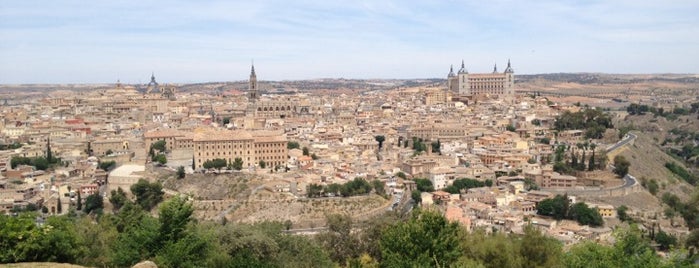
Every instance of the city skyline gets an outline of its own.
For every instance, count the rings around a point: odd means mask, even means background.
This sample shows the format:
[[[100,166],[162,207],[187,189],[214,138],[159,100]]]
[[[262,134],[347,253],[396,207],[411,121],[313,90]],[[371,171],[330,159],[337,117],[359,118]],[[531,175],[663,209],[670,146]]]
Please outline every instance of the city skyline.
[[[260,80],[296,80],[322,78],[370,79],[377,78],[445,78],[450,65],[458,66],[463,58],[470,73],[490,72],[495,62],[502,71],[510,58],[517,74],[569,72],[639,73],[699,73],[698,31],[694,26],[699,20],[694,15],[699,9],[699,3],[680,1],[669,3],[643,3],[628,1],[565,2],[550,1],[522,2],[509,1],[479,2],[411,2],[371,1],[344,3],[306,1],[299,3],[272,1],[232,3],[215,1],[197,2],[175,2],[155,1],[124,3],[67,1],[40,3],[25,1],[13,1],[0,3],[0,84],[37,83],[111,83],[118,79],[125,83],[147,83],[153,71],[160,82],[178,83],[246,80],[252,59],[257,67]]]

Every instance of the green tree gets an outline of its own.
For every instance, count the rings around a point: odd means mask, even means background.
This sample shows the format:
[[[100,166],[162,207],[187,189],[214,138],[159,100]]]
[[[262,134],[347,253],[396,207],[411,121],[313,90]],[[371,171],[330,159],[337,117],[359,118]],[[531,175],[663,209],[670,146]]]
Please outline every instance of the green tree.
[[[592,171],[594,170],[596,166],[595,151],[596,150],[592,149],[592,154],[589,159],[588,164],[588,171]],[[592,145],[594,145],[593,143]]]
[[[529,178],[525,178],[524,182],[525,186],[525,189],[529,191],[530,190],[538,190],[540,189],[538,185],[537,185],[535,181]]]
[[[388,267],[449,267],[457,262],[463,251],[460,241],[464,236],[464,229],[457,223],[447,221],[440,212],[428,210],[416,210],[408,221],[398,223],[394,226],[385,230],[382,235],[380,241],[382,260],[382,265]]]
[[[453,184],[445,189],[445,191],[446,191],[453,194],[458,194],[463,189],[468,189],[486,186],[485,182],[483,182],[473,179],[465,178],[461,178],[463,179],[458,179],[454,180]],[[492,179],[490,182],[491,186],[492,184]]]
[[[550,142],[550,138],[546,137],[542,138],[540,140],[541,145],[542,144],[550,144],[551,140]]]
[[[654,240],[658,243],[660,249],[666,251],[676,246],[677,244],[677,238],[673,235],[667,233],[661,230],[659,230],[656,235]]]
[[[385,190],[384,183],[377,179],[376,179],[371,182],[372,186],[372,187],[377,194],[381,195],[385,195]]]
[[[103,197],[101,196],[97,193],[94,194],[90,195],[86,198],[85,207],[83,211],[88,214],[92,212],[93,211],[95,211],[100,214],[103,208]]]
[[[115,221],[116,228],[119,232],[115,242],[110,245],[109,258],[110,266],[123,267],[130,267],[143,260],[153,258],[162,245],[158,240],[159,230],[158,221],[145,213],[140,206],[128,202],[119,212]]]
[[[82,210],[82,203],[81,192],[79,189],[77,192],[77,199],[76,210]]]
[[[431,181],[428,179],[424,179],[416,178],[414,181],[416,182],[417,190],[418,190],[422,192],[432,192],[435,190],[433,185]]]
[[[511,132],[515,132],[516,130],[516,128],[511,124],[510,124],[506,126],[506,130]]]
[[[427,149],[426,145],[424,144],[422,139],[421,138],[413,137],[412,139],[413,143],[413,147],[412,147],[415,152],[416,153],[420,153],[426,151]]]
[[[162,140],[159,140],[151,145],[153,149],[157,150],[161,152],[165,152],[166,150],[166,141]]]
[[[263,169],[266,168],[267,165],[265,161],[264,160],[260,160],[259,163],[259,167]]]
[[[581,268],[584,267],[682,267],[667,264],[655,253],[648,240],[642,237],[640,232],[634,224],[628,229],[619,229],[613,233],[617,242],[612,246],[606,246],[593,242],[586,242],[573,246],[569,251],[564,254],[563,263],[565,267]],[[684,267],[691,267],[691,265],[684,265]]]
[[[32,162],[32,165],[36,167],[36,169],[40,170],[44,170],[48,169],[50,165],[50,161],[45,158],[41,157],[36,157],[38,158],[34,158]]]
[[[182,179],[185,178],[185,170],[183,166],[179,166],[176,172],[177,177],[178,179]]]
[[[521,240],[520,250],[520,254],[523,258],[523,263],[522,267],[557,267],[561,265],[562,251],[562,244],[557,240],[544,234],[540,231],[531,225],[526,225],[524,228],[524,235]]]
[[[16,169],[19,165],[30,165],[31,161],[31,159],[27,157],[13,156],[11,159],[11,167],[12,169]]]
[[[617,210],[617,216],[619,220],[623,222],[626,221],[630,220],[630,218],[627,213],[628,209],[629,208],[624,205],[620,205],[622,206],[617,207],[616,212]]]
[[[287,144],[287,149],[291,150],[292,149],[296,149],[300,148],[300,144],[298,142],[294,141],[288,141]]]
[[[58,198],[57,196],[56,212],[57,214],[61,214],[62,212],[62,203],[59,196]]]
[[[405,173],[404,173],[401,171],[398,172],[394,175],[398,177],[400,178],[405,179],[406,179],[406,177]]]
[[[191,221],[191,217],[194,210],[191,203],[184,197],[178,195],[163,203],[159,210],[159,223],[160,221],[159,236],[161,241],[176,241],[182,239],[187,228],[187,224]]]
[[[102,161],[104,162],[100,162],[99,165],[100,169],[104,170],[105,171],[109,171],[115,167],[116,166],[116,162],[114,161]]]
[[[604,222],[601,216],[597,210],[593,208],[588,207],[584,202],[579,202],[573,205],[572,205],[570,209],[568,218],[576,220],[579,224],[583,225],[598,226],[603,226]]]
[[[215,158],[217,159],[209,160],[205,161],[202,165],[203,168],[208,169],[214,168],[215,169],[219,170],[227,166],[227,162],[225,159],[221,158]],[[241,167],[242,169],[242,164]]]
[[[383,142],[385,141],[385,136],[381,135],[377,135],[376,134],[375,139],[378,143],[378,147],[380,151],[381,150],[383,146]]]
[[[537,214],[541,215],[550,216],[558,220],[564,219],[568,215],[568,211],[570,206],[569,202],[567,195],[557,195],[553,198],[545,199],[539,202],[536,207],[537,209]]]
[[[326,216],[328,231],[318,234],[317,239],[323,247],[329,250],[329,253],[332,260],[338,263],[345,263],[347,260],[358,257],[360,253],[357,246],[360,242],[357,236],[352,233],[352,220],[350,216],[345,214],[331,214]]]
[[[416,204],[420,205],[422,200],[421,197],[421,192],[418,190],[413,190],[411,193],[411,197],[415,202]]]
[[[614,157],[614,173],[618,175],[619,177],[623,177],[627,175],[629,170],[630,164],[630,163],[625,157],[621,155],[618,155]]]
[[[512,237],[500,232],[493,234],[486,234],[481,228],[466,236],[461,243],[464,249],[464,253],[460,260],[470,265],[464,267],[487,267],[491,268],[504,267],[523,267],[522,262],[521,249],[518,240],[512,239]]]
[[[157,154],[154,160],[155,161],[159,163],[157,164],[164,165],[167,163],[167,159],[166,155],[162,154]]]
[[[234,160],[233,164],[232,162],[232,167],[236,170],[242,170],[243,166],[243,162],[242,158],[236,157]]]
[[[303,155],[305,156],[309,156],[309,149],[307,147],[303,147],[302,150]]]
[[[53,154],[51,149],[50,138],[47,139],[46,155],[46,159],[49,163],[53,163]]]
[[[81,257],[76,263],[88,267],[108,267],[110,263],[109,254],[111,250],[111,245],[116,241],[118,233],[114,225],[112,215],[102,215],[95,220],[93,217],[80,217],[74,221],[74,227],[76,231],[78,241],[80,241],[85,250]]]
[[[648,190],[652,195],[656,195],[659,189],[659,186],[656,180],[655,179],[650,179],[646,185],[646,187]]]
[[[144,179],[140,179],[137,183],[131,186],[131,191],[136,198],[136,203],[142,208],[147,211],[149,211],[155,206],[163,200],[164,193],[162,190],[162,185],[158,182],[150,183]]]
[[[32,213],[21,213],[16,217],[4,215],[0,215],[0,263],[35,262],[50,262],[75,263],[82,255],[85,249],[78,239],[78,235],[75,231],[75,226],[68,218],[63,216],[59,217],[53,216],[47,218],[44,224],[40,226],[36,224],[35,220],[36,214]]]
[[[441,143],[438,139],[437,141],[431,143],[430,145],[432,148],[432,152],[437,153],[441,153]]]
[[[322,196],[323,186],[321,185],[313,183],[312,183],[308,185],[307,186],[307,191],[306,189],[307,197],[311,198],[318,197]]]
[[[121,187],[120,188],[119,186],[117,190],[113,190],[110,192],[110,196],[109,201],[112,205],[115,212],[119,210],[124,205],[129,201],[126,195],[126,194]]]

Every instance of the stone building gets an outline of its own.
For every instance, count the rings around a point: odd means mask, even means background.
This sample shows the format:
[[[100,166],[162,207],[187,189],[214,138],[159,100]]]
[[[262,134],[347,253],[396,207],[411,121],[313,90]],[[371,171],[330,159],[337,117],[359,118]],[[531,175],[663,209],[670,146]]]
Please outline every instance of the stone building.
[[[103,140],[97,140],[90,142],[91,148],[93,155],[100,156],[106,155],[108,151],[116,152],[121,151],[128,151],[130,146],[129,145],[129,141],[122,139],[105,139]]]
[[[298,97],[280,96],[271,97],[267,96],[262,98],[260,94],[254,64],[251,68],[251,72],[249,80],[249,85],[247,93],[248,104],[246,110],[246,115],[252,117],[269,118],[288,118],[303,115],[310,115],[313,109],[309,102]]]
[[[230,131],[224,130],[199,133],[193,137],[195,168],[202,168],[206,161],[217,159],[225,159],[229,163],[233,163],[237,157],[242,159],[244,167],[257,165],[260,161],[264,161],[270,166],[281,166],[285,164],[288,156],[287,149],[287,140],[283,135],[270,132],[257,132],[253,133],[241,130],[237,131]]]
[[[174,86],[166,85],[161,85],[155,81],[154,73],[153,72],[149,84],[146,85],[145,97],[152,98],[161,98],[165,99],[174,100],[175,98],[176,89]]]
[[[461,68],[456,75],[451,67],[447,80],[447,90],[453,94],[461,96],[476,95],[485,95],[512,96],[514,95],[514,71],[508,59],[508,64],[506,70],[502,73],[497,72],[497,65],[495,65],[492,73],[473,74],[469,74],[465,67],[463,60],[462,63]]]
[[[195,168],[202,168],[205,161],[220,158],[232,164],[237,157],[243,159],[244,167],[257,165],[262,159],[269,166],[282,166],[286,163],[288,156],[286,135],[273,131],[220,130],[196,130],[192,132],[187,132],[175,130],[159,130],[145,133],[144,136],[146,153],[152,144],[160,140],[166,141],[166,150],[181,150],[192,152],[195,163]]]

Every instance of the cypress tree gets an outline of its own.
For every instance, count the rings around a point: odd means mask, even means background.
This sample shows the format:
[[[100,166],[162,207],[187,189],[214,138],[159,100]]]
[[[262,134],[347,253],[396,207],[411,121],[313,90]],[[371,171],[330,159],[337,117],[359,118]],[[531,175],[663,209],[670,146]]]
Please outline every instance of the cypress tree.
[[[76,209],[79,210],[83,209],[82,208],[82,204],[80,191],[78,191],[77,196],[77,205]]]
[[[47,138],[47,145],[46,158],[49,163],[53,163],[52,158],[53,158],[50,143],[50,138],[51,137]]]
[[[588,162],[588,171],[593,171],[595,167],[595,151],[593,150],[589,161]]]
[[[57,199],[57,201],[56,210],[57,214],[61,214],[62,212],[62,204],[59,196]]]

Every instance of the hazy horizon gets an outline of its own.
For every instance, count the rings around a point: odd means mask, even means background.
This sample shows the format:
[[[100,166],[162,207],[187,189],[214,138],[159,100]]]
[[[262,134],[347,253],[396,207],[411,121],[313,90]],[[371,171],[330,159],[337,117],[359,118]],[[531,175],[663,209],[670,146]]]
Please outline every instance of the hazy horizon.
[[[258,75],[258,82],[289,82],[302,81],[325,80],[338,80],[342,79],[347,80],[425,80],[441,79],[446,81],[446,77],[398,78],[357,78],[335,77],[325,77],[301,79],[286,79],[276,80],[260,79]],[[515,76],[532,76],[541,75],[564,74],[589,74],[608,75],[631,76],[644,76],[646,75],[661,76],[665,75],[670,76],[699,76],[699,73],[612,73],[590,72],[560,72],[556,73],[545,73],[523,74],[515,74]],[[144,85],[148,84],[150,77],[149,77],[148,81],[128,83],[120,80],[115,81],[93,82],[82,82],[50,83],[0,83],[0,86],[33,85],[107,85],[119,83],[126,85]],[[247,78],[235,80],[223,80],[217,81],[213,80],[209,81],[191,81],[177,82],[161,81],[155,74],[156,80],[159,84],[183,84],[181,85],[194,84],[223,83],[247,83],[249,79]]]
[[[699,28],[694,27],[699,21],[699,2],[681,1],[644,3],[635,1],[585,1],[581,2],[539,1],[528,2],[510,1],[432,1],[425,3],[417,1],[364,1],[341,3],[322,1],[262,1],[235,3],[224,1],[147,1],[128,3],[69,1],[58,2],[2,1],[0,8],[0,84],[100,84],[121,81],[128,84],[147,84],[153,71],[159,83],[203,83],[247,80],[253,59],[260,81],[288,81],[335,78],[358,79],[418,79],[445,78],[451,64],[457,71],[463,58],[469,73],[491,72],[495,63],[502,72],[510,58],[516,75],[554,73],[664,74],[699,74]]]

